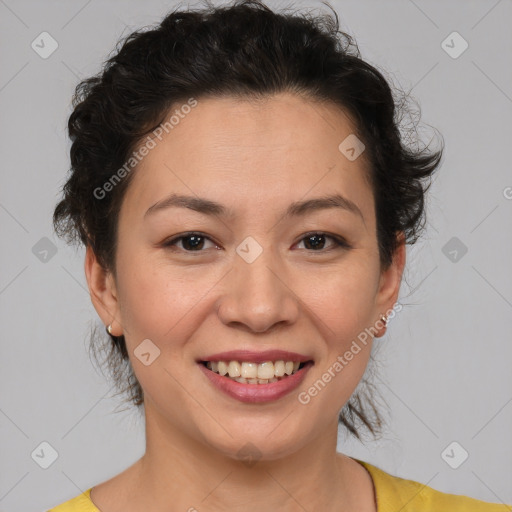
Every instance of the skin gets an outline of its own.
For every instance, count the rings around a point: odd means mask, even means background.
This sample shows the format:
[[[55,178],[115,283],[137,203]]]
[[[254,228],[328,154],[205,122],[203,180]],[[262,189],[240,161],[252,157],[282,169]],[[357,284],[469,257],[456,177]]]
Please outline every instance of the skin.
[[[359,384],[369,360],[372,340],[305,406],[298,402],[297,393],[308,389],[348,349],[359,333],[374,325],[397,302],[405,258],[405,245],[401,243],[388,270],[379,268],[374,199],[365,177],[364,155],[350,162],[337,147],[355,129],[347,115],[332,105],[320,104],[284,92],[259,103],[227,98],[199,99],[196,107],[140,162],[120,210],[116,276],[102,269],[90,247],[86,252],[85,270],[93,304],[105,325],[112,324],[113,335],[125,334],[130,359],[145,396],[146,451],[143,457],[121,474],[93,488],[90,499],[104,512],[191,510],[212,511],[309,510],[376,512],[372,479],[361,465],[337,451],[337,414]],[[196,358],[231,349],[266,350],[276,348],[307,354],[315,363],[298,389],[274,402],[248,405],[230,397],[213,387],[197,366]],[[147,209],[172,192],[211,199],[234,211],[231,219],[209,216],[183,208],[171,208],[143,217]],[[293,202],[336,192],[356,203],[364,218],[343,209],[325,209],[288,219],[281,214]],[[185,240],[165,249],[161,243],[187,231],[200,231],[209,237],[194,254]],[[249,235],[264,248],[260,256],[249,265],[234,249]],[[150,339],[160,350],[160,356],[146,367],[133,353],[144,339]],[[331,233],[345,238],[351,248],[337,247],[330,237],[317,249],[307,244],[310,231]],[[250,468],[236,454],[249,441],[259,450],[260,458]]]

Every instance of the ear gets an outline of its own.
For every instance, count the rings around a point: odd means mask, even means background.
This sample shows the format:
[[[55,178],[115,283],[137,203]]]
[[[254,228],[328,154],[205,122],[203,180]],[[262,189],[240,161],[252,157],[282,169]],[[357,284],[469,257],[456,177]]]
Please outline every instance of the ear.
[[[92,303],[105,326],[111,325],[111,333],[117,337],[122,334],[122,325],[120,321],[120,317],[119,304],[117,298],[117,292],[113,275],[102,267],[98,261],[92,247],[89,245],[86,250],[85,263],[85,272]]]
[[[381,276],[376,300],[377,316],[375,322],[380,319],[381,315],[385,316],[388,311],[391,310],[398,299],[401,281],[406,259],[406,252],[405,235],[403,231],[398,236],[398,245],[393,256],[393,260],[388,269],[381,273]],[[385,332],[385,326],[376,337],[381,337]]]

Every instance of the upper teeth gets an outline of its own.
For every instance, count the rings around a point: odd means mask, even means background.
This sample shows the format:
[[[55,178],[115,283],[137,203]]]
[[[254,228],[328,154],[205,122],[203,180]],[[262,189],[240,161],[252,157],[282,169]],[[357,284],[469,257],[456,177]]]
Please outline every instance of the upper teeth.
[[[220,361],[216,362],[210,361],[207,362],[207,367],[213,371],[222,375],[228,375],[233,378],[239,377],[249,379],[270,379],[276,377],[281,377],[285,375],[290,375],[296,372],[299,368],[300,362],[286,361],[279,360],[277,361],[268,361],[260,364],[251,362],[225,361]]]

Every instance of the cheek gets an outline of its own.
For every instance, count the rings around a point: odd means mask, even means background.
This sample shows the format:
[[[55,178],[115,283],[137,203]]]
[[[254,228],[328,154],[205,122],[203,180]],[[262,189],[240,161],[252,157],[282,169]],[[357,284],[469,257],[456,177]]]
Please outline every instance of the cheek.
[[[184,334],[182,329],[186,328],[188,315],[199,302],[207,289],[205,284],[195,276],[186,273],[182,268],[167,266],[161,263],[151,263],[148,257],[133,255],[119,262],[119,295],[122,321],[129,337],[137,339],[155,339],[156,344],[166,338],[181,339],[178,333]]]
[[[372,262],[363,259],[353,264],[347,263],[336,268],[331,269],[322,276],[317,274],[315,281],[319,285],[311,287],[311,280],[302,278],[304,285],[301,293],[304,301],[315,314],[323,325],[326,338],[336,345],[343,344],[363,330],[373,321],[375,294],[378,279],[376,271]]]

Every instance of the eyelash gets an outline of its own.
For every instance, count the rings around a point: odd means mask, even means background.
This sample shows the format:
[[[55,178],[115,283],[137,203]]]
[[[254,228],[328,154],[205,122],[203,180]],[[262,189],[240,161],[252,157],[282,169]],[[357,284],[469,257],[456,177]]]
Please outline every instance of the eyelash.
[[[317,231],[319,232],[313,232],[307,233],[298,241],[300,242],[315,235],[322,235],[334,241],[334,246],[329,249],[313,250],[306,250],[310,252],[326,253],[338,249],[348,250],[353,247],[342,237],[324,232]],[[176,246],[176,243],[183,239],[193,236],[199,236],[216,244],[210,237],[200,232],[187,232],[189,233],[182,234],[166,241],[162,245],[162,247],[170,249]],[[184,249],[180,249],[187,254],[191,254],[204,252],[204,250],[192,251]]]

